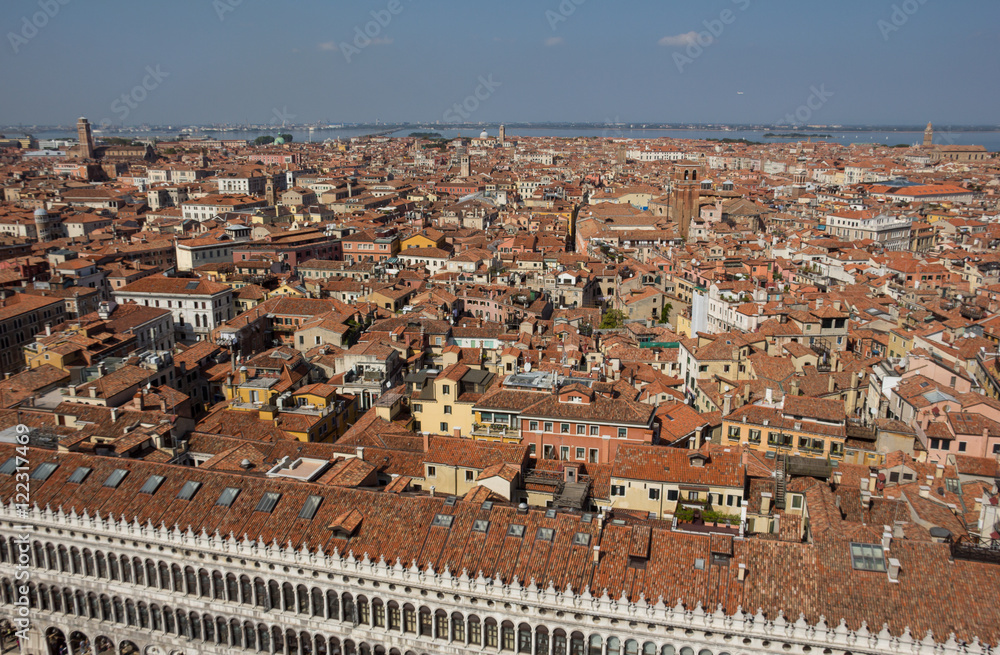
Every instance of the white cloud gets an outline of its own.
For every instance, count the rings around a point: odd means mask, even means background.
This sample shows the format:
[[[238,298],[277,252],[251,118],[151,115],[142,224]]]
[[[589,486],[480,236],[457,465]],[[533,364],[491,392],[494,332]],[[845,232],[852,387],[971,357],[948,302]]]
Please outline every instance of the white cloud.
[[[698,38],[698,34],[695,30],[690,32],[671,36],[665,36],[658,40],[658,44],[662,46],[675,47],[685,47],[697,43]]]
[[[544,42],[545,47],[551,47],[564,45],[565,41],[563,37],[554,36],[547,38]]]
[[[319,44],[318,46],[321,51],[337,51],[338,47],[336,41],[330,41],[324,42]]]

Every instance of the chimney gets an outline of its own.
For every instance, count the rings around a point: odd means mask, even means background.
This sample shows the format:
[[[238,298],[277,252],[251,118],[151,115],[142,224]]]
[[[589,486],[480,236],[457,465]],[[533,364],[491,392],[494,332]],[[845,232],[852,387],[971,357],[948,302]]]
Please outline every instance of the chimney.
[[[600,546],[593,546],[593,561],[594,565],[598,565],[600,560]]]
[[[45,327],[46,336],[51,336],[52,332],[51,325],[51,323],[47,323],[46,322]]]
[[[357,446],[356,449],[356,458],[362,460],[363,462],[364,458],[364,447],[362,446]]]
[[[118,408],[114,407],[113,406],[110,410],[111,419],[112,423],[116,422],[118,419]]]
[[[430,437],[429,432],[422,432],[422,436],[423,452],[429,452],[429,441]]]
[[[89,394],[91,398],[96,398],[97,396],[97,390],[96,386],[93,386],[89,387]]]
[[[750,404],[751,390],[750,385],[746,384],[743,390],[743,404],[746,405]]]
[[[746,578],[747,568],[745,563],[740,563],[738,566],[738,582],[744,582]]]
[[[724,417],[729,415],[732,410],[732,394],[726,394],[723,398],[722,416]]]
[[[771,502],[772,495],[771,492],[761,492],[761,508],[760,510],[761,514],[766,514],[770,512]]]
[[[889,558],[888,563],[888,577],[889,581],[894,582],[898,582],[901,566],[899,560],[895,558]]]
[[[454,428],[453,429],[453,434],[454,438],[461,438],[462,436],[460,427],[456,427]]]
[[[433,497],[435,496],[436,488],[436,486],[432,485],[430,488],[430,496]]]
[[[944,469],[945,468],[943,464],[939,464],[936,466],[935,473],[935,478],[941,478],[943,477]]]
[[[870,472],[868,482],[868,489],[867,487],[869,493],[874,493],[876,489],[877,479],[877,474],[873,472]]]
[[[885,525],[883,526],[882,545],[883,549],[887,551],[890,549],[891,541],[892,543],[893,534],[891,526]]]
[[[920,485],[919,496],[922,498],[929,498],[930,494],[930,487],[927,485]]]
[[[835,390],[835,379],[832,373],[828,377],[828,393],[832,394]]]
[[[790,386],[790,395],[795,396],[799,396],[800,382],[796,379],[791,381]]]

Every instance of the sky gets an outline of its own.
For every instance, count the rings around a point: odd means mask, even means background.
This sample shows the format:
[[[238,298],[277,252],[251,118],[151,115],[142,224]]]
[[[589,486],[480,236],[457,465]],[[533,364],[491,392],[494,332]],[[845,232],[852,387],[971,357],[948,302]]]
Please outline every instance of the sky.
[[[641,0],[1,0],[0,5],[0,124],[72,124],[78,116],[116,125],[148,124],[410,122],[780,123],[837,125],[1000,124],[1000,3],[995,0]]]

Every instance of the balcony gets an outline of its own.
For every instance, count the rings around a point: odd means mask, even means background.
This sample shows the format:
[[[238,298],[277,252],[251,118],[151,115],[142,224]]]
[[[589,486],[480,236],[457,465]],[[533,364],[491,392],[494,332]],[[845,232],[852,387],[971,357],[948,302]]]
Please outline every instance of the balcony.
[[[520,438],[520,430],[503,424],[487,423],[473,423],[472,435],[476,437],[505,438]]]

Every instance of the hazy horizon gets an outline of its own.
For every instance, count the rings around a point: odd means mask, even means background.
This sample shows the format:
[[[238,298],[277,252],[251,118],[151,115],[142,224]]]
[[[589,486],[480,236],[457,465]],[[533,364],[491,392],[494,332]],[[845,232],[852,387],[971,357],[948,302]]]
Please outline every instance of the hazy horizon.
[[[336,5],[320,0],[179,0],[171,3],[65,0],[16,0],[0,5],[2,63],[7,91],[0,100],[0,124],[70,125],[81,114],[96,124],[137,125],[384,123],[612,123],[771,124],[864,126],[915,125],[992,126],[1000,122],[995,111],[1000,93],[993,79],[1000,64],[1000,4],[986,0],[804,3],[787,0],[715,0],[678,4],[631,1],[557,0],[461,3],[456,0],[384,0]]]

